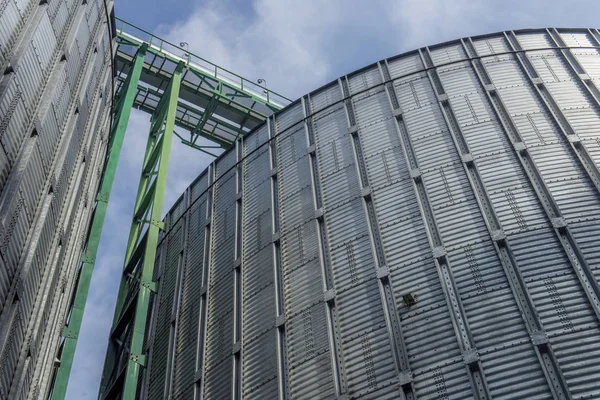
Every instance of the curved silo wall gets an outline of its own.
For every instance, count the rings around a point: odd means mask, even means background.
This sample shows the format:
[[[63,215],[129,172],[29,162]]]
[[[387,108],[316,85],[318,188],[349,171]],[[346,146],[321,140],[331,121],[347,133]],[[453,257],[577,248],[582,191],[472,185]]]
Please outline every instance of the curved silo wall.
[[[80,261],[99,182],[103,168],[111,121],[112,81],[110,42],[105,5],[112,6],[112,2],[63,0],[47,2],[23,0],[8,0],[0,3],[0,399],[47,398],[61,352],[63,329],[67,320],[79,271]]]
[[[600,77],[599,35],[596,30],[549,30],[507,32],[459,40],[397,56],[343,77],[288,106],[235,145],[196,180],[166,216],[166,230],[161,240],[155,278],[159,283],[148,331],[149,362],[142,397],[271,399],[359,398],[363,399],[588,398],[600,397],[599,252],[596,240],[600,231],[600,96],[595,84]]]

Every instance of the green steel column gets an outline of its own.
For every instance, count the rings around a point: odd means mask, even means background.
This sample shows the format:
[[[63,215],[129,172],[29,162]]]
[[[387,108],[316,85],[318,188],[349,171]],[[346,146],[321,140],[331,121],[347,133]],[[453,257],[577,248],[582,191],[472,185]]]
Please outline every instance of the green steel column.
[[[51,399],[56,400],[61,400],[65,397],[82,320],[89,289],[91,278],[95,263],[108,203],[123,142],[124,137],[131,111],[137,92],[137,88],[144,62],[147,47],[144,43],[139,49],[127,78],[121,91],[122,96],[115,108],[115,114],[111,128],[111,133],[109,145],[108,158],[96,199],[96,205],[87,242],[85,251],[81,258],[82,264],[69,322],[64,328],[63,334],[64,340],[63,349],[60,360],[60,366],[56,374]]]
[[[109,346],[100,397],[111,398],[120,392],[123,399],[135,399],[141,367],[146,367],[146,356],[143,352],[144,339],[149,309],[151,293],[156,290],[153,275],[159,231],[164,227],[161,221],[163,202],[180,86],[183,64],[180,63],[174,72],[169,85],[165,91],[152,117],[150,132],[146,149],[126,254]],[[129,353],[125,371],[117,371],[119,354]],[[123,343],[119,338],[121,333],[127,328],[131,329],[131,343]],[[139,278],[139,287],[133,286]],[[125,304],[128,293],[130,301]],[[121,377],[124,381],[119,389]],[[137,290],[137,293],[129,293],[131,290]]]

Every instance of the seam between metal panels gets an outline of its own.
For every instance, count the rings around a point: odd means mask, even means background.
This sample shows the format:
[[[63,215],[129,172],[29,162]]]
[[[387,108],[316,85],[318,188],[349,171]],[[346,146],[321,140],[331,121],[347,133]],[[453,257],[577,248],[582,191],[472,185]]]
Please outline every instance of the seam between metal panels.
[[[580,262],[580,254],[576,252],[577,248],[570,247],[573,239],[569,231],[568,226],[560,227],[554,225],[553,221],[561,222],[562,218],[555,203],[553,198],[549,195],[549,191],[541,177],[537,167],[529,155],[527,151],[514,151],[536,195],[557,238],[560,242],[564,252],[569,260],[578,279],[597,317],[600,315],[598,300],[593,290],[587,275],[589,268],[583,269]],[[501,124],[504,132],[513,147],[518,143],[522,143],[522,140],[511,117],[506,110],[506,108],[499,94],[494,88],[486,89],[486,90]],[[489,77],[486,67],[482,63],[481,71]]]
[[[287,355],[285,299],[283,288],[283,277],[281,257],[281,241],[278,239],[272,241],[274,280],[273,278],[275,294],[276,334],[278,385],[278,400],[284,400],[288,398]],[[269,149],[268,151],[270,171],[274,171],[270,178],[271,202],[272,238],[279,238],[281,233],[280,228],[279,201],[280,203],[279,193],[277,153],[276,141],[269,140]],[[275,125],[275,116],[266,118],[268,136],[270,140],[274,135]],[[279,325],[278,321],[282,321]]]
[[[154,351],[153,344],[156,334],[157,323],[159,311],[160,298],[161,298],[164,286],[160,284],[160,276],[158,276],[156,281],[157,283],[157,292],[154,296],[152,308],[149,312],[148,335],[144,351],[146,352],[148,361],[146,370],[143,374],[139,397],[143,399],[147,399],[149,394],[151,378],[150,374],[153,362]],[[159,271],[164,269],[167,258],[167,248],[170,241],[170,237],[159,247],[157,246],[158,257],[156,257]]]
[[[527,165],[525,169],[534,187],[539,199],[547,213],[548,218],[562,245],[565,253],[569,259],[585,293],[597,317],[600,319],[600,289],[594,278],[590,268],[579,248],[554,199],[544,181],[538,168],[526,149],[518,151],[515,147],[515,152],[518,153],[521,160],[527,160]],[[501,122],[505,120],[510,123],[511,127],[516,127],[512,118],[507,112],[499,93],[496,93],[499,104],[502,108]],[[525,74],[531,79],[522,61],[520,59],[516,62],[521,65],[522,71]],[[516,128],[512,128],[513,136],[519,138],[519,142],[523,143]],[[505,41],[509,46],[513,46],[508,36],[505,31]],[[513,148],[516,146],[513,141]],[[535,86],[534,82],[531,83]]]
[[[579,61],[570,48],[566,47],[559,32],[555,29],[546,29],[548,36],[555,46],[557,53],[559,48],[563,59],[566,61],[574,75],[578,78],[579,85],[585,87],[585,92],[584,97],[588,97],[595,106],[596,110],[600,111],[600,93],[596,85],[587,73]],[[575,151],[580,152],[583,166],[588,171],[591,176],[597,191],[599,190],[600,172],[598,167],[591,157],[585,146],[581,146],[581,142],[568,140]],[[570,132],[565,132],[565,138],[568,139],[578,136],[564,115],[562,117],[565,121]],[[590,34],[594,41],[597,40],[594,35]],[[554,100],[557,108],[560,110],[558,103]],[[582,73],[587,76],[582,76]]]
[[[379,224],[372,199],[370,185],[360,138],[359,129],[353,129],[357,126],[355,111],[350,98],[344,104],[352,145],[355,165],[360,188],[363,194],[361,203],[364,209],[371,249],[374,260],[380,298],[384,314],[390,347],[392,349],[394,364],[398,381],[399,399],[414,398],[414,388],[412,382],[412,374],[407,355],[399,317],[397,303],[392,289],[393,285],[388,270],[387,261],[379,228]],[[348,78],[346,76],[338,80],[339,88],[343,98],[349,98]]]
[[[212,260],[212,237],[211,233],[214,222],[214,204],[216,187],[214,185],[216,174],[216,163],[214,162],[208,167],[208,182],[206,191],[203,194],[208,190],[206,209],[206,217],[205,238],[202,268],[202,274],[201,301],[199,321],[198,343],[195,375],[194,396],[194,400],[202,400],[204,397],[204,388],[205,384],[204,373],[204,367],[206,360],[206,349],[208,322],[208,295],[210,291],[210,264]]]
[[[308,155],[309,161],[313,202],[315,212],[322,215],[315,220],[318,241],[319,263],[320,264],[323,295],[322,299],[327,321],[327,327],[333,383],[336,397],[342,397],[347,391],[345,361],[341,349],[341,340],[339,336],[339,322],[334,301],[325,301],[325,293],[332,293],[332,298],[334,293],[333,273],[328,252],[329,247],[325,222],[322,216],[323,208],[320,180],[320,167],[314,152]],[[312,115],[308,113],[310,105],[310,95],[301,98],[301,105],[304,118],[297,123],[304,123],[307,148],[315,144]],[[294,124],[275,136],[279,135],[298,124]]]
[[[533,339],[541,333],[547,341],[547,336],[543,328],[524,281],[518,267],[508,240],[505,235],[478,168],[472,158],[468,143],[458,122],[452,106],[449,100],[438,102],[442,112],[458,156],[467,161],[462,163],[473,193],[476,197],[480,212],[486,225],[499,261],[509,284],[524,323],[532,341],[531,345],[534,349],[547,381],[548,386],[555,399],[561,399],[570,398],[569,390],[564,377],[549,343]],[[434,68],[429,77],[433,87],[434,80],[439,84],[438,96],[446,93],[436,68]],[[478,78],[481,87],[485,92],[485,84],[480,75],[476,63],[480,63],[480,60],[472,60],[471,65]],[[468,46],[461,40],[462,47],[466,55],[471,55]],[[428,59],[431,65],[435,66],[427,47]],[[470,45],[472,52],[475,52],[474,46]]]
[[[593,162],[590,163],[591,158],[587,151],[584,147],[576,147],[570,137],[576,137],[576,133],[561,110],[553,96],[539,76],[537,70],[528,58],[526,53],[518,53],[516,57],[523,73],[526,75],[539,98],[556,124],[563,140],[575,155],[595,187],[596,191],[600,193],[600,172]],[[511,31],[505,33],[507,44],[514,50],[521,50],[522,48],[517,36]],[[551,47],[550,49],[553,53],[558,47]]]
[[[453,325],[456,339],[465,361],[465,369],[471,385],[473,395],[478,399],[490,398],[489,391],[480,363],[476,348],[472,345],[472,337],[460,299],[457,295],[456,285],[451,273],[450,267],[446,253],[426,189],[422,181],[418,163],[408,131],[401,113],[396,111],[400,109],[395,93],[387,91],[390,108],[395,117],[395,124],[407,165],[411,169],[412,185],[424,225],[429,245],[431,249],[436,271],[448,308],[449,316]],[[472,355],[476,356],[470,366],[466,361],[466,358]]]
[[[180,318],[180,313],[182,297],[184,275],[187,263],[188,245],[188,239],[189,213],[186,213],[183,217],[183,224],[181,228],[181,233],[183,237],[181,241],[182,246],[178,256],[178,264],[176,274],[176,281],[172,303],[171,318],[171,325],[170,340],[168,352],[169,356],[166,372],[164,398],[172,398],[174,394],[174,383],[177,358],[177,347]],[[188,187],[184,193],[184,203],[187,207],[190,202],[190,188]],[[149,366],[143,375],[147,375],[150,370]]]
[[[242,252],[243,246],[242,242],[243,222],[243,165],[242,158],[243,142],[241,138],[234,142],[234,150],[236,154],[235,175],[235,189],[236,193],[235,206],[235,212],[234,253],[234,264],[232,269],[233,277],[233,290],[234,294],[232,318],[233,318],[233,348],[231,352],[232,360],[232,400],[240,400],[243,394],[242,385],[242,369],[243,363],[242,358],[244,354],[243,337],[243,309],[244,305],[243,286],[243,263]]]

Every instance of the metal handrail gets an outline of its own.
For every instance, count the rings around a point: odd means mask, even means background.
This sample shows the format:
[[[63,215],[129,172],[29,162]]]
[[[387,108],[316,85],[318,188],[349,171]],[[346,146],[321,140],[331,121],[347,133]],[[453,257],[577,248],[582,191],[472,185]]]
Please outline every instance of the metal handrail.
[[[120,18],[114,18],[121,23],[117,32],[118,36],[131,40],[148,43],[150,48],[157,50],[160,52],[183,61],[187,64],[197,68],[207,75],[224,81],[239,88],[239,90],[250,92],[258,98],[262,98],[265,102],[278,108],[282,108],[292,102],[292,100],[241,76],[192,53],[180,46],[174,44]]]

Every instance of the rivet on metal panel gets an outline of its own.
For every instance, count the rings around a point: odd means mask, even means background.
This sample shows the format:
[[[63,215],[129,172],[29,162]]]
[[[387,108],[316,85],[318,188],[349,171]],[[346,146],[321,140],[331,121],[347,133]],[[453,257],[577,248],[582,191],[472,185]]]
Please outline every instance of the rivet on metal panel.
[[[532,82],[536,85],[541,85],[543,84],[543,80],[541,78],[537,77],[533,77],[532,80]]]
[[[580,138],[575,134],[571,134],[567,136],[570,143],[574,143],[576,144],[580,143]]]
[[[392,113],[394,117],[399,119],[402,118],[403,112],[402,114],[402,109],[398,108],[392,110]]]
[[[275,232],[274,234],[273,232],[272,238],[272,242],[274,243],[278,243],[280,239],[280,234],[279,232]]]
[[[237,270],[238,269],[240,269],[241,265],[241,258],[237,258],[234,262],[233,268]]]
[[[308,147],[308,153],[310,154],[314,154],[316,151],[316,146],[317,145],[313,144]]]
[[[494,84],[492,83],[488,83],[490,84],[485,84],[485,90],[489,92],[497,91],[496,90],[496,88]]]
[[[370,187],[366,186],[368,187],[363,187],[361,190],[361,196],[366,198],[370,198],[371,195],[371,191]]]
[[[324,215],[324,211],[323,208],[319,208],[315,210],[314,214],[316,219],[321,220],[322,220]]]
[[[146,355],[140,354],[130,354],[130,360],[142,366],[142,367],[146,367]]]
[[[202,380],[203,371],[201,370],[196,370],[194,374],[194,381],[195,383],[200,382],[201,378]]]
[[[353,125],[348,128],[348,130],[349,134],[354,135],[358,133],[358,127],[357,125]]]
[[[434,258],[439,259],[445,256],[446,255],[446,251],[444,247],[445,246],[436,246],[438,247],[434,247],[432,252]]]
[[[400,371],[398,375],[398,379],[400,386],[405,386],[410,384],[413,380],[411,371]]]
[[[543,331],[533,331],[531,335],[531,339],[533,344],[537,346],[539,346],[546,345],[548,342],[548,338],[545,332]]]
[[[419,168],[415,168],[411,170],[410,173],[411,178],[415,180],[416,181],[420,181],[421,177],[421,173]]]
[[[527,147],[525,143],[523,142],[515,142],[514,145],[515,150],[519,152],[523,152],[527,150]]]
[[[560,230],[566,228],[567,224],[564,218],[560,217],[554,217],[556,218],[552,218],[552,223],[553,227]]]
[[[409,293],[402,296],[403,300],[408,307],[410,307],[418,302],[418,297],[416,293]]]
[[[279,328],[284,326],[286,321],[286,318],[284,314],[281,314],[276,317],[275,323],[276,327],[278,327]]]
[[[586,73],[580,73],[578,74],[580,79],[583,80],[590,80],[590,78],[588,74]]]
[[[232,347],[232,354],[238,354],[241,350],[241,344],[238,340],[238,342],[234,343]]]
[[[381,266],[381,267],[377,269],[377,278],[381,280],[385,280],[388,278],[389,274],[388,268],[385,266]]]
[[[503,230],[501,230],[503,229],[493,230],[491,236],[492,240],[497,242],[504,241],[506,238],[506,236]]]
[[[462,353],[463,360],[466,365],[472,365],[478,362],[479,360],[479,355],[476,349],[472,348]]]
[[[243,191],[240,190],[236,195],[236,200],[239,201],[242,199],[243,195]]]
[[[471,154],[472,153],[465,153],[467,154],[462,154],[461,159],[462,157],[462,162],[469,165],[473,163],[473,158]]]
[[[327,289],[323,294],[323,300],[328,303],[332,303],[334,302],[335,294],[333,289]]]
[[[152,219],[151,222],[151,224],[157,227],[162,230],[166,229],[165,228],[165,225],[163,221]]]
[[[275,167],[271,169],[270,174],[271,177],[277,176],[277,167]]]
[[[448,98],[447,94],[443,93],[442,94],[438,94],[437,97],[439,102],[444,103],[448,102]]]

